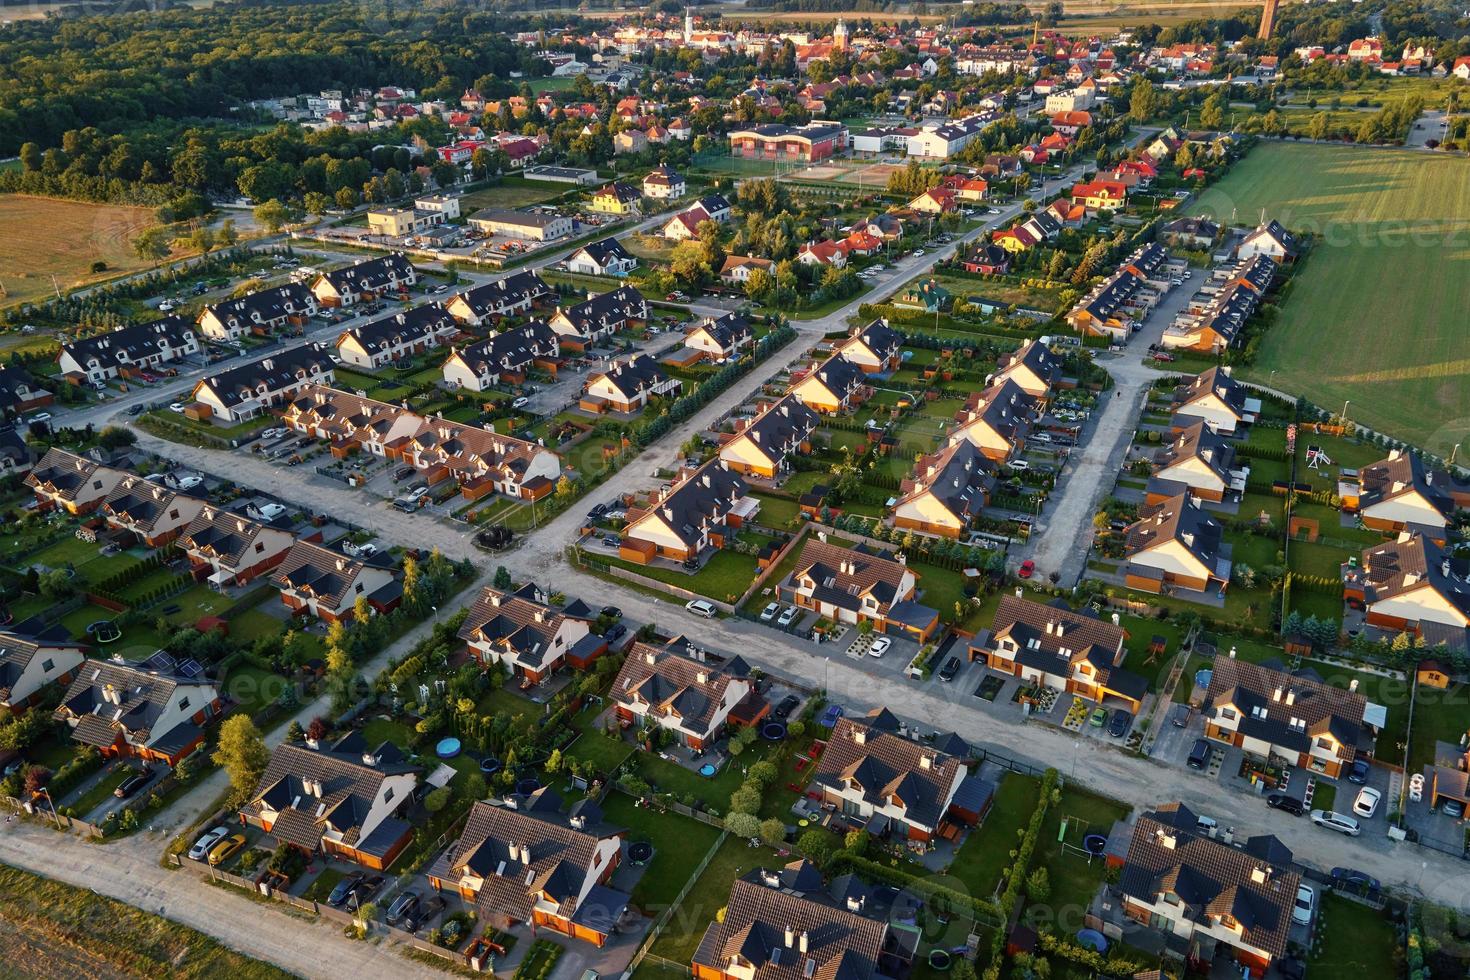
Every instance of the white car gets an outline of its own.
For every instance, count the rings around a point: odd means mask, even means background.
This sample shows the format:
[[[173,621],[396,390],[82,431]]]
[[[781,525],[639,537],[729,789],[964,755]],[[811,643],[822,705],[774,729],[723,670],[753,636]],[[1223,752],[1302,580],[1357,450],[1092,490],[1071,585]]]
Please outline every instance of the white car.
[[[212,829],[199,838],[188,852],[188,859],[196,861],[204,861],[213,847],[232,832],[228,826],[219,826]]]
[[[1355,814],[1364,818],[1371,818],[1375,813],[1382,796],[1380,791],[1371,787],[1364,786],[1359,791],[1354,801],[1352,809]]]
[[[185,410],[185,406],[183,403],[175,402],[169,405],[169,410],[173,412],[182,414]]]
[[[1309,885],[1301,884],[1298,889],[1293,909],[1292,916],[1294,923],[1301,925],[1310,925],[1314,905],[1315,891]]]
[[[406,499],[413,501],[418,501],[429,493],[428,487],[420,486],[409,491],[406,495]]]
[[[1015,459],[1007,462],[1005,466],[1014,471],[1024,471],[1029,470],[1029,462],[1023,459]]]
[[[774,619],[780,610],[780,604],[777,602],[769,602],[763,609],[759,617],[761,621],[768,622]]]
[[[1315,824],[1351,836],[1359,836],[1361,829],[1358,821],[1349,816],[1326,810],[1315,809],[1310,812],[1310,819]]]
[[[284,427],[272,427],[261,432],[259,438],[264,439],[275,439],[283,437],[290,431]]]
[[[175,489],[181,491],[185,491],[193,489],[201,485],[203,481],[202,477],[190,475],[177,478],[175,481]]]
[[[525,396],[520,396],[512,401],[512,408],[517,410],[522,409],[529,405],[530,401],[529,397]]]
[[[717,612],[714,606],[706,600],[700,599],[695,599],[688,602],[685,607],[687,611],[704,618],[714,618]]]
[[[358,546],[353,546],[353,550],[349,553],[354,555],[359,558],[369,558],[375,555],[379,552],[378,546],[372,543],[366,543]]]
[[[783,628],[791,626],[800,615],[800,609],[795,606],[790,606],[782,612],[777,621],[778,625]]]
[[[49,421],[52,417],[51,413],[42,411],[44,412],[39,412],[32,416],[27,421],[31,424],[40,423]]]
[[[874,640],[870,646],[868,651],[868,655],[876,658],[881,657],[891,648],[892,644],[891,638],[885,636],[881,636]]]
[[[283,505],[276,503],[265,503],[253,509],[259,520],[269,522],[286,513],[286,509]]]

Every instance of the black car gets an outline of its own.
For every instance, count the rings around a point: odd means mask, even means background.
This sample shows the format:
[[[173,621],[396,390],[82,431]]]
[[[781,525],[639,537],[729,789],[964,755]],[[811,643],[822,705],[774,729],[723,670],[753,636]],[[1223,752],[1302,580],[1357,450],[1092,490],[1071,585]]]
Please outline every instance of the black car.
[[[353,873],[340,880],[328,896],[328,904],[333,907],[341,907],[361,882],[363,878],[362,874]]]
[[[1336,867],[1331,870],[1330,875],[1334,887],[1342,887],[1351,888],[1364,892],[1374,892],[1379,890],[1381,886],[1379,880],[1364,872],[1354,869],[1342,867]]]
[[[360,880],[350,889],[346,898],[346,908],[350,911],[356,911],[373,897],[382,886],[385,880],[383,876],[375,876],[365,877],[359,876]]]
[[[387,923],[391,926],[396,926],[417,913],[421,899],[418,893],[413,891],[407,891],[398,897],[390,906],[386,916]]]
[[[961,662],[957,656],[950,656],[941,667],[938,672],[939,679],[944,682],[951,682],[957,675],[961,666]]]
[[[1125,709],[1120,708],[1113,711],[1109,727],[1109,733],[1112,737],[1119,738],[1124,737],[1131,727],[1132,717]]]
[[[1367,783],[1370,771],[1370,765],[1366,759],[1355,759],[1352,764],[1346,778],[1352,783],[1362,785]]]
[[[622,610],[615,606],[610,605],[602,608],[600,612],[601,616],[614,620],[622,619],[623,614]]]
[[[1266,803],[1268,807],[1282,811],[1294,816],[1301,816],[1305,814],[1307,808],[1302,801],[1292,796],[1281,793],[1273,793],[1266,796]]]
[[[417,932],[421,926],[426,925],[446,907],[445,899],[437,895],[433,895],[419,903],[415,910],[404,919],[404,926],[408,932]]]
[[[1187,765],[1191,768],[1198,770],[1204,770],[1210,761],[1211,751],[1208,741],[1202,738],[1196,740],[1187,760]]]
[[[627,627],[620,623],[614,623],[607,628],[603,635],[604,640],[610,644],[615,643],[627,633]]]
[[[788,695],[779,702],[773,713],[775,717],[783,719],[788,717],[796,708],[800,704],[800,699],[794,695]]]
[[[151,774],[145,772],[132,775],[115,789],[114,794],[117,798],[126,799],[138,792],[151,781]]]

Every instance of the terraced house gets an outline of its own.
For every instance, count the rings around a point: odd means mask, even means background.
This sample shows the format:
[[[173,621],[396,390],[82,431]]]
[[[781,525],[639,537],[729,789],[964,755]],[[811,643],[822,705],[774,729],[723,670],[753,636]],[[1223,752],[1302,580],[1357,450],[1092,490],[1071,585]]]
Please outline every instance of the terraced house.
[[[460,326],[441,304],[431,303],[375,320],[342,333],[335,342],[338,355],[344,363],[371,370],[383,368],[446,344],[460,333]]]
[[[218,690],[199,673],[179,674],[176,667],[164,669],[90,659],[81,666],[53,716],[70,727],[73,740],[96,748],[105,757],[128,757],[173,766],[204,742],[206,725],[223,710]],[[168,665],[172,659],[161,655]]]
[[[684,637],[677,637],[662,646],[641,642],[635,644],[621,667],[609,694],[619,720],[636,729],[652,728],[670,732],[679,743],[697,751],[713,746],[733,722],[732,715],[745,704],[742,714],[749,723],[765,712],[747,663],[738,656],[723,660],[696,647]],[[759,708],[750,709],[758,701]]]
[[[737,356],[741,350],[751,346],[754,341],[754,333],[747,318],[732,312],[715,317],[706,317],[686,333],[684,348],[702,352],[707,358],[717,361]]]
[[[488,927],[505,931],[526,924],[601,947],[609,940],[630,898],[608,885],[620,862],[623,830],[605,825],[599,808],[589,799],[574,804],[569,815],[561,812],[557,794],[544,788],[529,797],[515,799],[514,806],[475,802],[459,839],[437,858],[426,874],[435,890],[454,890]]]
[[[1447,472],[1434,470],[1416,453],[1392,449],[1388,457],[1360,469],[1355,480],[1347,476],[1339,481],[1338,494],[1346,511],[1356,511],[1365,527],[1386,533],[1415,532],[1431,536],[1442,544],[1446,540],[1449,519],[1456,509],[1470,507],[1470,485],[1457,482]]]
[[[854,328],[850,336],[836,345],[835,350],[867,374],[886,374],[898,369],[900,365],[903,342],[903,336],[889,327],[885,319],[877,319],[863,327]]]
[[[824,414],[836,414],[856,409],[871,393],[865,373],[841,354],[833,354],[820,364],[810,370],[790,387],[790,395],[811,410]]]
[[[1465,650],[1470,628],[1470,561],[1457,556],[1429,536],[1405,531],[1394,541],[1364,549],[1359,561],[1343,564],[1344,598],[1349,607],[1364,611],[1367,625],[1393,632],[1408,631],[1422,638],[1426,646],[1446,645],[1450,649]]]
[[[523,382],[532,367],[555,376],[561,357],[559,337],[543,320],[532,320],[525,324],[492,336],[485,340],[453,350],[442,368],[444,379],[450,386],[484,392],[497,384],[518,384]]]
[[[995,483],[995,465],[969,440],[954,442],[935,453],[920,457],[911,476],[901,482],[899,500],[891,508],[893,526],[936,536],[956,539],[961,537],[988,502]]]
[[[754,516],[760,502],[749,495],[745,481],[718,461],[712,460],[655,493],[645,507],[630,509],[618,552],[623,559],[644,563],[657,558],[685,561],[696,559],[709,549],[722,547],[727,536],[732,537],[745,520]]]
[[[555,291],[535,272],[527,270],[515,273],[493,282],[473,287],[456,294],[445,303],[446,309],[460,322],[474,327],[497,321],[503,317],[523,314],[530,311],[535,305],[555,295]]]
[[[351,732],[328,746],[285,744],[277,746],[255,791],[239,812],[241,821],[308,855],[348,861],[373,870],[386,870],[413,839],[413,825],[399,816],[410,803],[422,769],[408,763],[400,750],[389,741],[370,748],[360,732]]]
[[[81,645],[72,642],[24,635],[8,630],[0,631],[0,711],[18,715],[41,701],[48,687],[54,684],[70,685],[86,659]]]
[[[1037,340],[1029,340],[1008,357],[1003,357],[999,363],[997,371],[990,379],[992,387],[1007,381],[1014,383],[1025,393],[1043,404],[1051,398],[1056,388],[1068,387],[1061,358],[1048,347]]]
[[[213,417],[230,424],[242,422],[284,405],[302,388],[333,383],[336,370],[325,347],[312,343],[270,355],[258,361],[232,368],[197,382],[191,394],[192,402],[203,405]]]
[[[671,397],[677,395],[683,385],[681,381],[666,374],[650,354],[638,353],[628,358],[614,361],[607,370],[591,374],[585,386],[578,405],[584,410],[599,414],[606,411],[628,414],[640,411],[655,397]]]
[[[239,298],[204,307],[198,321],[199,330],[208,339],[219,341],[234,341],[248,334],[267,336],[288,326],[302,327],[317,310],[315,295],[304,284],[289,283],[258,291]]]
[[[469,653],[484,667],[500,664],[511,676],[534,684],[539,683],[566,665],[575,670],[586,670],[606,649],[606,642],[590,632],[588,617],[571,615],[547,604],[545,595],[532,583],[511,593],[486,586],[477,597],[456,636],[467,642]]]
[[[204,500],[179,493],[129,473],[117,485],[102,503],[98,512],[110,526],[150,548],[156,548],[171,542],[195,519],[205,506]]]
[[[975,393],[968,398],[964,407],[955,416],[955,427],[951,429],[948,439],[951,445],[966,440],[994,463],[1003,464],[1023,448],[1037,411],[1038,402],[1009,377],[983,391]]]
[[[720,449],[719,460],[733,472],[775,480],[789,471],[791,455],[810,451],[810,436],[820,423],[819,417],[793,396],[787,394],[752,419],[737,423],[737,432]]]
[[[941,626],[937,611],[916,601],[919,574],[909,568],[902,554],[874,551],[863,545],[849,549],[808,537],[789,577],[776,585],[777,598],[799,607],[814,610],[822,617],[849,624],[870,623],[876,632],[909,635],[921,643],[927,641]]]
[[[1165,331],[1161,339],[1163,347],[1215,354],[1223,352],[1235,343],[1246,323],[1259,306],[1272,283],[1276,272],[1276,264],[1266,256],[1256,256],[1231,269],[1218,270]]]
[[[644,296],[631,286],[623,286],[615,290],[591,297],[585,301],[565,308],[558,306],[553,316],[548,319],[548,325],[558,334],[563,345],[577,349],[606,338],[615,332],[643,325],[650,319],[650,308]]]
[[[290,532],[208,504],[203,507],[174,542],[189,558],[192,577],[218,587],[245,585],[279,565],[293,544],[296,537]]]
[[[104,466],[92,459],[74,454],[66,450],[52,447],[26,476],[24,482],[34,492],[38,507],[43,511],[54,509],[63,510],[74,516],[90,513],[95,510],[128,474],[124,471]]]
[[[359,597],[366,599],[371,613],[386,613],[396,607],[402,598],[402,586],[389,568],[351,557],[313,542],[297,539],[272,575],[272,584],[279,589],[283,604],[295,614],[317,618],[327,622],[350,621],[355,618],[355,604]]]
[[[1186,420],[1198,418],[1203,420],[1211,430],[1224,434],[1232,434],[1255,421],[1262,410],[1261,399],[1251,397],[1248,388],[1231,378],[1231,367],[1217,366],[1206,370],[1175,390],[1173,405],[1173,425],[1187,424]]]
[[[418,275],[406,256],[399,252],[375,258],[365,259],[345,268],[324,273],[313,282],[312,291],[319,306],[328,308],[350,306],[363,301],[384,297],[407,299],[409,289],[418,282]]]
[[[100,383],[117,377],[131,378],[141,371],[155,369],[198,353],[200,349],[199,336],[190,322],[181,317],[170,316],[154,322],[122,328],[63,345],[58,358],[58,370],[66,377]]]

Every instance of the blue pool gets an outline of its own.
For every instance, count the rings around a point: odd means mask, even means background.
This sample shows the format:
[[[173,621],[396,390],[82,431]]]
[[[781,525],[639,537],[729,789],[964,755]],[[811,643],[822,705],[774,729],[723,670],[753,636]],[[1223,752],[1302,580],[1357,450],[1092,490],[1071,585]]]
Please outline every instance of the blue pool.
[[[451,759],[457,756],[461,750],[461,741],[457,738],[450,737],[442,740],[436,745],[436,755],[442,759]]]

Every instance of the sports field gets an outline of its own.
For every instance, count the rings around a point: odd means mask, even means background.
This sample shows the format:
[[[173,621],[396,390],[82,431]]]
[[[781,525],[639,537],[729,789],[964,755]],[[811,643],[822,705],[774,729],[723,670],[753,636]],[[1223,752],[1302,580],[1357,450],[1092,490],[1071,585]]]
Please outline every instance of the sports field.
[[[1266,143],[1255,148],[1222,182],[1204,193],[1192,210],[1243,223],[1255,222],[1262,211],[1294,230],[1310,231],[1319,237],[1276,322],[1267,333],[1248,377],[1306,397],[1325,408],[1339,411],[1347,398],[1351,418],[1444,455],[1470,433],[1470,337],[1465,318],[1470,299],[1470,167],[1462,158],[1440,157],[1413,151]]]
[[[18,195],[0,195],[0,284],[4,291],[0,305],[36,300],[53,292],[52,274],[62,289],[148,266],[133,253],[129,240],[155,222],[151,209],[86,203]],[[93,262],[106,262],[107,271],[98,275],[90,272]]]

